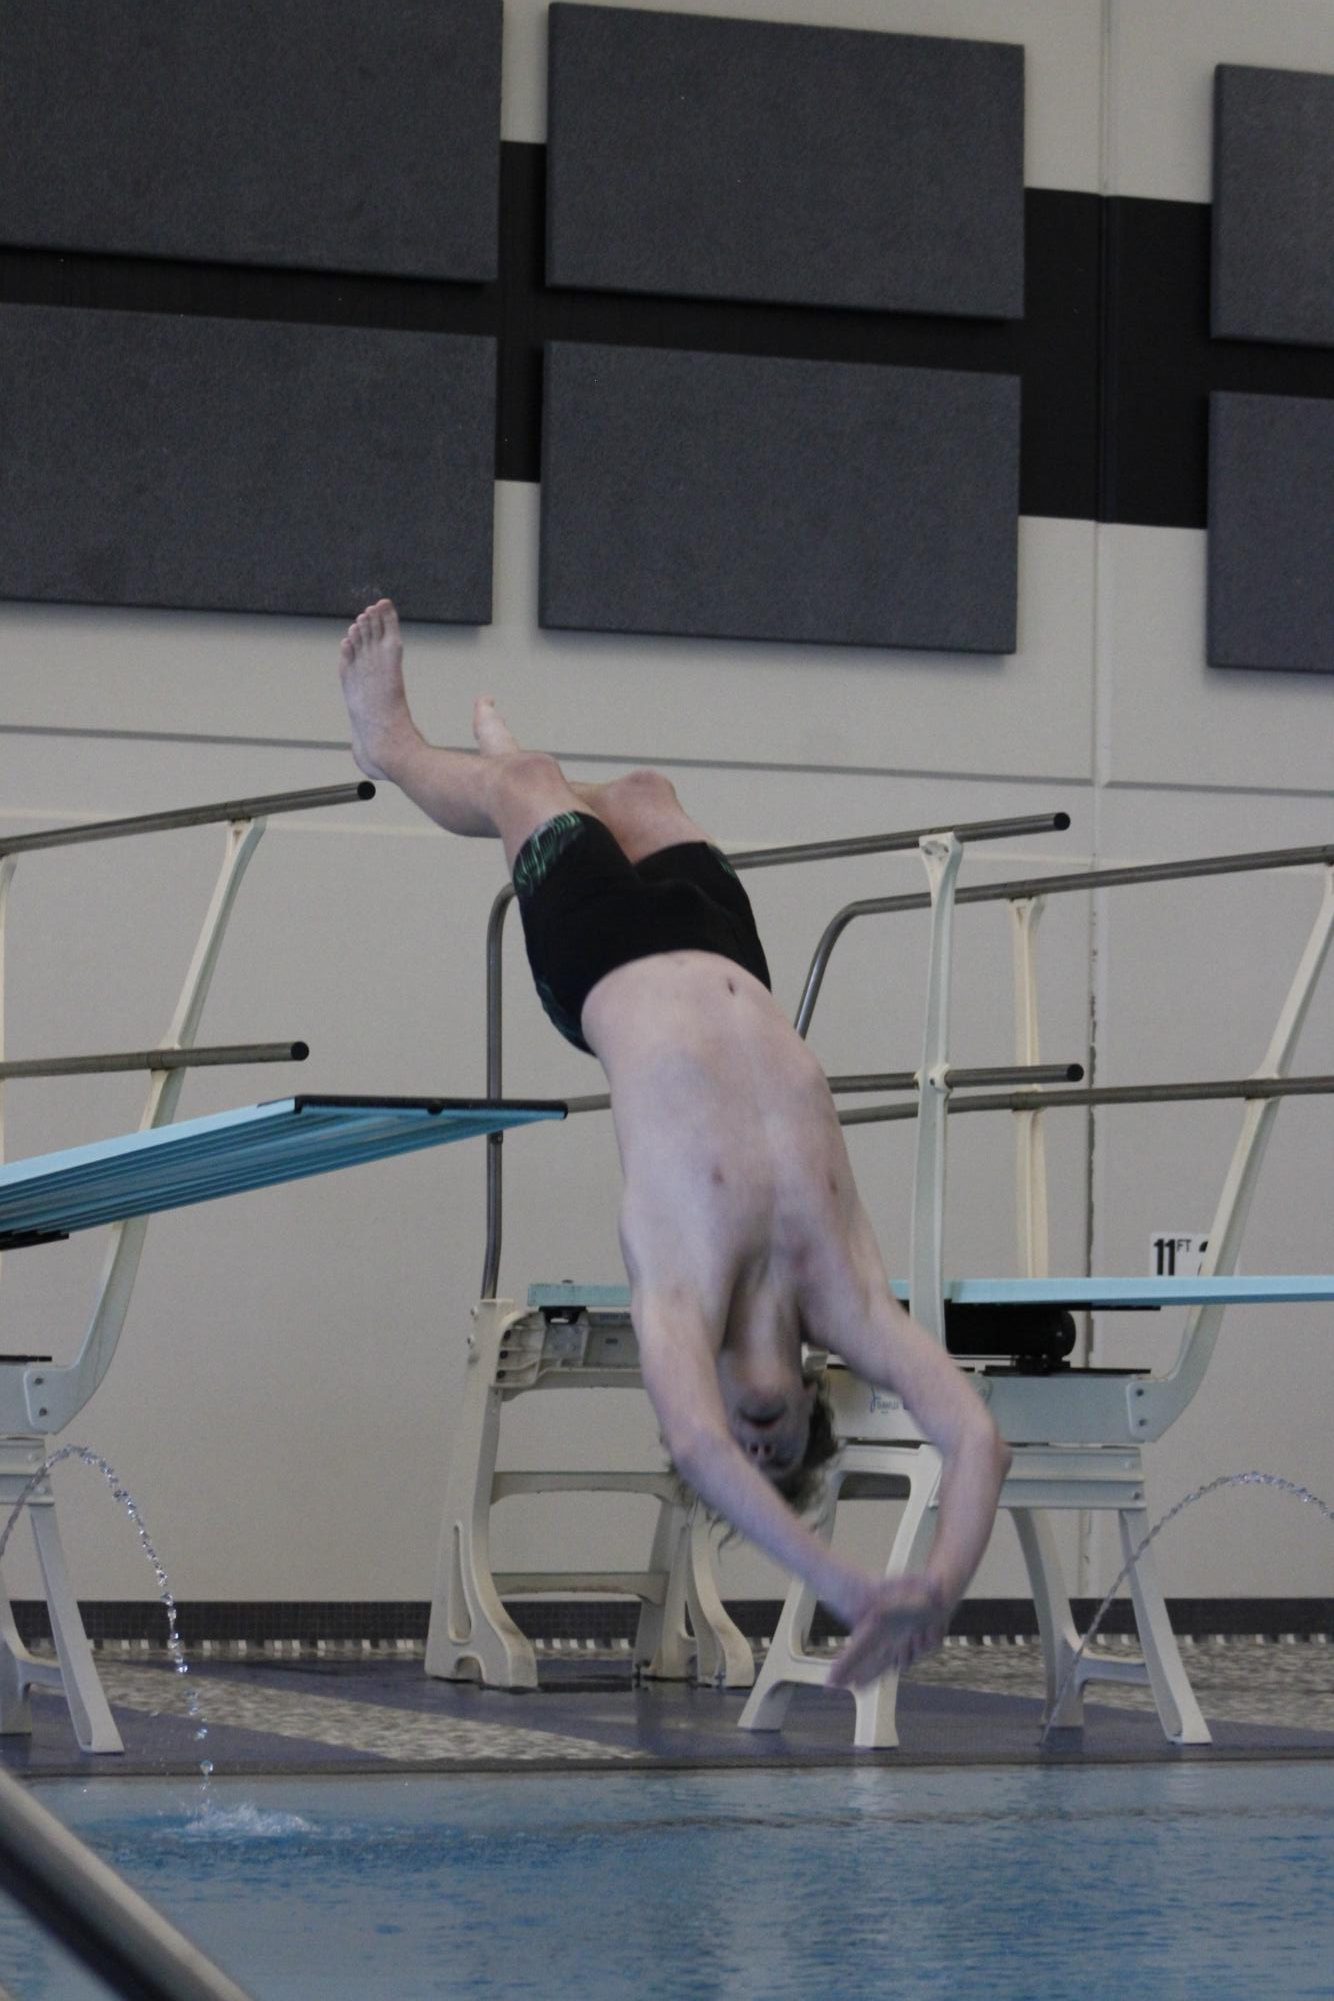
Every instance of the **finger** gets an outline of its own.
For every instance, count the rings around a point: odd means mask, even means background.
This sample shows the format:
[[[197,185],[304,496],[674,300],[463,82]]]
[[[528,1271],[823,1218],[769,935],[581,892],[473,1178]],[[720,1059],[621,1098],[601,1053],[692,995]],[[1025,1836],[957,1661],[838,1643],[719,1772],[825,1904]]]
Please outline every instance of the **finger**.
[[[860,1688],[878,1679],[891,1667],[899,1642],[883,1633],[855,1634],[831,1664],[826,1685],[836,1688]]]
[[[839,1689],[853,1685],[852,1677],[855,1672],[855,1657],[849,1660],[849,1650],[845,1647],[832,1661],[826,1675],[825,1686],[832,1689]]]
[[[908,1623],[896,1608],[881,1606],[866,1615],[857,1624],[831,1666],[829,1680],[833,1687],[861,1686],[883,1674],[901,1651]]]
[[[912,1668],[939,1643],[939,1633],[933,1629],[911,1631],[855,1633],[831,1665],[826,1685],[835,1688],[859,1688],[881,1678],[889,1672],[904,1672]]]
[[[836,1656],[829,1669],[825,1685],[834,1688],[859,1687],[864,1679],[863,1669],[868,1643],[865,1636],[854,1636]]]

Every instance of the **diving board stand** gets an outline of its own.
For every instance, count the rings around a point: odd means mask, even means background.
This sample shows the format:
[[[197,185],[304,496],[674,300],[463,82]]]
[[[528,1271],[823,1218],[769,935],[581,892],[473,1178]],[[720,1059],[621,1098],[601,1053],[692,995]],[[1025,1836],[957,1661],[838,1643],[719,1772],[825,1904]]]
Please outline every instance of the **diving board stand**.
[[[151,1215],[477,1136],[566,1116],[563,1103],[302,1095],[161,1127],[9,1164],[0,1170],[0,1249],[49,1243],[105,1224],[126,1225]],[[112,1752],[123,1748],[101,1691],[60,1546],[49,1485],[44,1480],[27,1498],[48,1600],[59,1665],[36,1660],[21,1644],[6,1597],[0,1604],[0,1732],[31,1729],[26,1690],[33,1684],[60,1685],[68,1698],[81,1748]],[[0,1359],[0,1506],[12,1507],[44,1461],[46,1442],[81,1410],[106,1373],[112,1353],[97,1315],[77,1356],[67,1367],[29,1358]]]
[[[449,1099],[286,1098],[203,1119],[173,1123],[188,1068],[301,1061],[309,1053],[302,1042],[200,1047],[198,1031],[237,895],[271,817],[358,805],[375,797],[374,784],[362,780],[0,836],[0,1163],[5,1092],[30,1080],[135,1070],[148,1074],[146,1101],[137,1133],[0,1166],[0,1252],[56,1243],[75,1232],[110,1225],[108,1248],[87,1332],[73,1361],[65,1366],[31,1353],[0,1356],[0,1505],[8,1513],[22,1498],[32,1528],[56,1646],[57,1662],[36,1658],[21,1642],[8,1596],[0,1584],[0,1734],[30,1731],[29,1690],[33,1685],[60,1688],[68,1702],[79,1745],[88,1752],[118,1752],[123,1746],[103,1694],[67,1571],[49,1484],[39,1476],[51,1439],[87,1404],[110,1368],[129,1307],[150,1216],[163,1210],[541,1118],[562,1117],[562,1105]],[[207,825],[223,830],[223,855],[166,1032],[154,1048],[134,1052],[5,1060],[4,1012],[9,895],[18,867],[44,851],[168,834]]]
[[[1021,1365],[967,1361],[968,1340],[963,1327],[949,1342],[1015,1455],[997,1505],[1015,1524],[1030,1577],[1043,1651],[1048,1712],[1057,1727],[1078,1727],[1086,1685],[1103,1679],[1151,1688],[1166,1737],[1177,1743],[1209,1743],[1210,1735],[1191,1690],[1152,1565],[1142,1557],[1128,1580],[1143,1659],[1085,1653],[1080,1657],[1059,1715],[1053,1708],[1080,1645],[1049,1524],[1052,1512],[1110,1512],[1116,1517],[1122,1562],[1128,1561],[1148,1533],[1142,1439],[1144,1416],[1163,1378],[1144,1369],[1099,1371],[1062,1365],[1034,1374]],[[886,1564],[890,1576],[918,1570],[931,1546],[942,1464],[893,1394],[867,1384],[832,1357],[824,1371],[841,1447],[831,1469],[820,1530],[829,1536],[841,1501],[906,1501]],[[946,1286],[946,1325],[952,1303],[998,1307],[1017,1313],[1058,1303],[1069,1310],[1215,1309],[1234,1304],[1279,1305],[1334,1301],[1334,1274],[1254,1278],[967,1280]],[[780,1729],[794,1687],[824,1684],[830,1660],[809,1646],[817,1600],[806,1587],[793,1584],[741,1725],[756,1730]],[[897,1676],[888,1675],[872,1688],[856,1691],[855,1741],[859,1748],[887,1748],[896,1743]]]
[[[1016,1059],[1039,1062],[1034,937],[1043,899],[1053,893],[1314,864],[1322,871],[1318,905],[1269,1042],[1251,1078],[1199,1083],[1019,1091],[992,1101],[1015,1114],[1019,1279],[946,1283],[944,1271],[946,1131],[950,1111],[991,1109],[951,1091],[948,1049],[953,914],[961,845],[949,835],[922,841],[931,912],[907,1286],[915,1318],[947,1347],[949,1307],[971,1303],[1039,1312],[1057,1303],[1084,1311],[1182,1307],[1186,1316],[1175,1359],[1166,1369],[1104,1369],[1092,1356],[973,1363],[972,1379],[1014,1455],[998,1504],[1014,1521],[1032,1587],[1043,1649],[1048,1725],[1079,1727],[1086,1684],[1112,1680],[1150,1687],[1165,1736],[1177,1745],[1211,1742],[1171,1628],[1152,1548],[1141,1554],[1128,1580],[1143,1659],[1082,1654],[1050,1517],[1058,1511],[1114,1513],[1124,1562],[1148,1535],[1142,1451],[1169,1429],[1200,1388],[1228,1305],[1334,1300],[1334,1277],[1250,1278],[1236,1275],[1242,1236],[1279,1103],[1285,1094],[1334,1092],[1334,1077],[1293,1077],[1291,1061],[1334,935],[1334,848],[1278,851],[1089,872],[969,890],[970,901],[1007,899],[1014,917]],[[1209,1229],[1207,1263],[1197,1279],[1052,1278],[1047,1269],[1047,1194],[1041,1128],[1051,1109],[1082,1105],[1174,1103],[1211,1097],[1243,1100],[1241,1125]],[[885,1569],[891,1577],[917,1570],[931,1545],[942,1464],[895,1397],[832,1365],[828,1375],[842,1449],[833,1463],[821,1528],[831,1536],[839,1498],[907,1498]],[[798,1581],[789,1589],[777,1630],[740,1721],[748,1729],[779,1729],[795,1685],[825,1683],[829,1660],[809,1647],[815,1597]],[[860,1749],[895,1746],[898,1675],[855,1691],[854,1741]],[[902,1114],[877,1108],[845,1115],[845,1123]]]
[[[632,1656],[635,1669],[652,1679],[689,1679],[748,1689],[755,1675],[752,1646],[723,1607],[717,1583],[708,1518],[669,1468],[497,1471],[503,1411],[519,1396],[537,1391],[642,1390],[641,1363],[625,1285],[530,1286],[526,1311],[507,1299],[483,1299],[473,1308],[464,1389],[451,1438],[437,1571],[429,1621],[425,1665],[428,1676],[527,1691],[538,1685],[536,1650],[505,1606],[504,1599],[546,1593],[614,1596],[639,1601]],[[646,1566],[639,1570],[494,1571],[490,1551],[491,1508],[513,1497],[573,1493],[640,1496],[658,1504]]]

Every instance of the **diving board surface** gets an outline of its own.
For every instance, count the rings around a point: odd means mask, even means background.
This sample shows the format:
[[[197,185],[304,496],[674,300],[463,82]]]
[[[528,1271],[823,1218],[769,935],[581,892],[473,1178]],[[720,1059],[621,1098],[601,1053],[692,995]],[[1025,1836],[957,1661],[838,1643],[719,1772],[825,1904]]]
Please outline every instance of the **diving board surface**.
[[[244,1191],[328,1172],[369,1161],[567,1115],[563,1102],[300,1095],[26,1159],[0,1167],[0,1250]]]
[[[957,1279],[945,1282],[944,1301],[960,1305],[1056,1305],[1077,1309],[1139,1309],[1215,1303],[1296,1303],[1334,1299],[1334,1274],[1295,1275],[1263,1275],[1200,1277],[1073,1277]],[[529,1287],[528,1307],[556,1309],[581,1305],[600,1311],[629,1311],[629,1288],[612,1285],[536,1284]],[[897,1298],[909,1298],[908,1285],[902,1280],[891,1283]]]
[[[945,1300],[959,1304],[1057,1304],[1073,1308],[1146,1308],[1216,1303],[1286,1303],[1334,1299],[1334,1275],[1296,1275],[1269,1274],[1248,1276],[1035,1278],[954,1280],[944,1287]],[[895,1294],[906,1299],[908,1290],[903,1283],[895,1283]]]

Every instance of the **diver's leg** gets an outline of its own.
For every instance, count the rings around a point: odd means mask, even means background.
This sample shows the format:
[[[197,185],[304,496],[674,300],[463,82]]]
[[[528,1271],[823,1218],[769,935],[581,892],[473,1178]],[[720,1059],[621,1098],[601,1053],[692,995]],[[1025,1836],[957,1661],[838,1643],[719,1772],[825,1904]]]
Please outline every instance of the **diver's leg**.
[[[708,842],[711,838],[685,811],[670,780],[658,770],[641,769],[604,784],[575,783],[572,788],[584,808],[604,821],[632,864],[663,849],[685,843]]]
[[[441,748],[427,743],[415,726],[407,701],[402,672],[402,646],[395,606],[384,598],[364,611],[348,630],[340,648],[340,673],[352,731],[353,754],[359,767],[372,778],[394,782],[436,824],[458,835],[501,838],[509,864],[531,834],[560,812],[581,810],[581,801],[565,779],[554,757],[522,749],[515,741],[489,697],[479,697],[474,707],[474,730],[480,754]]]

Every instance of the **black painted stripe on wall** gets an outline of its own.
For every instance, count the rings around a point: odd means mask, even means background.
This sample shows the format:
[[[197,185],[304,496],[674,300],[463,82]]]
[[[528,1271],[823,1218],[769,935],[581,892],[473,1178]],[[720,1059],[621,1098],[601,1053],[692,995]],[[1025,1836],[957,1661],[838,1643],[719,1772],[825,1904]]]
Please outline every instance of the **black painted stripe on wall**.
[[[1209,339],[1210,209],[1206,206],[1030,188],[1025,194],[1026,306],[1022,322],[982,322],[920,316],[631,297],[552,289],[544,285],[545,147],[507,142],[502,149],[499,278],[485,286],[0,249],[0,301],[491,335],[500,340],[496,461],[498,478],[536,482],[541,462],[541,346],[554,339],[978,370],[1022,377],[1021,511],[1029,515],[1192,528],[1205,527],[1209,392],[1218,389],[1334,399],[1334,351]]]
[[[1208,395],[1215,390],[1334,399],[1334,351],[1210,337],[1211,213],[1209,206],[1114,197],[1106,203],[1104,463],[1097,516],[1099,520],[1162,526],[1203,527],[1207,523]]]
[[[261,1647],[296,1642],[313,1650],[320,1641],[332,1649],[369,1642],[389,1646],[400,1640],[425,1641],[431,1610],[429,1601],[267,1600],[177,1601],[178,1631],[187,1650],[203,1644]],[[1334,1598],[1167,1598],[1167,1609],[1174,1634],[1194,1637],[1334,1639]],[[524,1633],[535,1639],[570,1638],[601,1643],[634,1638],[640,1608],[627,1602],[597,1598],[505,1600],[506,1609]],[[94,1646],[130,1641],[164,1647],[165,1621],[161,1599],[79,1602],[83,1625]],[[969,1598],[954,1609],[949,1628],[955,1635],[1038,1637],[1037,1617],[1032,1599]],[[782,1611],[782,1600],[749,1598],[725,1600],[726,1612],[750,1639],[769,1639]],[[14,1599],[12,1607],[21,1640],[28,1645],[51,1641],[50,1618],[46,1600]],[[1109,1608],[1103,1629],[1108,1633],[1135,1633],[1131,1601],[1119,1600]],[[1085,1631],[1099,1607],[1092,1598],[1070,1600],[1078,1628]],[[812,1631],[818,1641],[844,1630],[820,1607]]]

